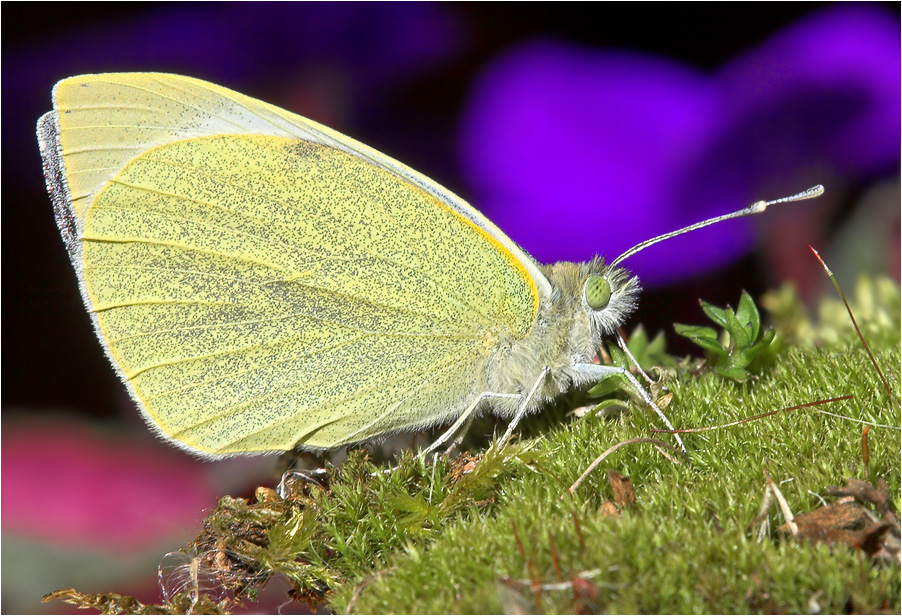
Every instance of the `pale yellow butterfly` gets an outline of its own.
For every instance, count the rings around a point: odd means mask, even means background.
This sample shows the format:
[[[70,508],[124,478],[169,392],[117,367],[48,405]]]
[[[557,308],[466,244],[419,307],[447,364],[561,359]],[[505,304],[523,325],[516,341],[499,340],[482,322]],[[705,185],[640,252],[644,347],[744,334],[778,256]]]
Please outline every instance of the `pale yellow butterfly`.
[[[149,73],[79,75],[59,82],[53,90],[54,109],[38,121],[38,138],[57,222],[79,280],[82,295],[107,355],[150,425],[168,442],[208,458],[302,448],[322,450],[458,420],[434,447],[454,434],[473,415],[488,408],[511,421],[505,440],[519,419],[563,391],[622,373],[651,408],[658,409],[628,370],[592,363],[599,343],[633,311],[639,286],[618,261],[673,233],[642,243],[610,264],[597,258],[585,263],[539,264],[461,198],[391,158],[318,123],[213,84],[183,76]],[[762,210],[771,203],[762,203],[686,229]],[[780,201],[813,197],[815,189]]]

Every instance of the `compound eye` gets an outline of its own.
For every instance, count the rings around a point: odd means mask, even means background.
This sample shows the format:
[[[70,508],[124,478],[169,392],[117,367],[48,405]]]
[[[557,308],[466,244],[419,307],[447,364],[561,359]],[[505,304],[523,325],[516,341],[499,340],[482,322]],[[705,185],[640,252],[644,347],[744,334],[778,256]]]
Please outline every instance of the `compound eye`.
[[[585,284],[585,295],[586,301],[590,308],[597,311],[605,308],[608,304],[612,294],[609,282],[602,275],[593,275],[588,277]]]

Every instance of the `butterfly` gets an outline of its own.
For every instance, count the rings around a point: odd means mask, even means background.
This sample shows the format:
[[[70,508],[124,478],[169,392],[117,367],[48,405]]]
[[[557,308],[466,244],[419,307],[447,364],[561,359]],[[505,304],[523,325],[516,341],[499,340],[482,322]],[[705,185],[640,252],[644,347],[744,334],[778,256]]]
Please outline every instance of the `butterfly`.
[[[540,264],[460,197],[392,158],[316,122],[208,82],[172,74],[126,73],[72,76],[53,87],[53,109],[39,119],[37,130],[46,181],[60,232],[77,275],[82,296],[104,350],[150,426],[166,440],[187,451],[208,458],[294,449],[324,450],[451,422],[455,423],[432,447],[445,443],[475,415],[487,409],[511,420],[505,441],[521,418],[565,391],[618,374],[627,379],[645,404],[660,414],[646,390],[628,370],[593,362],[602,339],[613,334],[635,308],[640,284],[619,262],[655,242],[723,219],[759,212],[774,203],[816,196],[822,188],[747,208],[640,244],[609,263],[598,257],[584,263]]]

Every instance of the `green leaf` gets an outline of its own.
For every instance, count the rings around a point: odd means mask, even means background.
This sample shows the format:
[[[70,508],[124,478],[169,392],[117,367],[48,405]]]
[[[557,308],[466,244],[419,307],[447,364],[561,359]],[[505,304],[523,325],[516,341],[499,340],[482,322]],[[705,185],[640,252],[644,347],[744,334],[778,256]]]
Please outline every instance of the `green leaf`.
[[[699,326],[674,323],[674,329],[679,335],[687,337],[694,340],[699,339],[704,339],[712,341],[716,343],[718,338],[717,332],[712,328],[704,326]]]
[[[659,331],[655,338],[650,342],[647,349],[650,354],[662,354],[666,352],[666,339],[664,335],[663,331]]]
[[[728,307],[725,312],[727,320],[727,326],[726,328],[730,335],[733,342],[733,347],[742,349],[748,346],[752,343],[749,330],[744,323],[740,322],[733,310]]]
[[[723,377],[740,381],[745,381],[750,376],[748,372],[741,368],[731,367],[733,368],[724,368],[716,367],[715,372]]]
[[[725,354],[726,350],[722,348],[718,340],[716,331],[710,327],[686,325],[677,323],[674,327],[677,334],[688,338],[696,344],[709,351],[719,354]]]
[[[663,331],[659,331],[655,337],[649,344],[644,355],[648,360],[648,368],[655,366],[662,366],[675,369],[678,364],[677,360],[666,352],[666,338]],[[647,365],[640,363],[644,369]]]
[[[587,395],[591,398],[603,397],[611,394],[619,390],[623,385],[623,379],[619,374],[614,374],[607,377],[588,390]]]
[[[675,358],[666,353],[666,340],[662,331],[650,342],[648,336],[641,324],[632,332],[627,341],[627,347],[641,368],[646,371],[656,366],[674,368],[678,365]]]
[[[758,355],[768,347],[773,341],[776,335],[776,331],[770,327],[760,339],[748,348],[748,351],[754,355]]]
[[[736,318],[748,328],[751,340],[757,340],[760,329],[760,314],[754,302],[749,294],[743,290],[736,313]]]
[[[605,346],[611,358],[612,364],[621,368],[629,370],[628,369],[633,365],[629,358],[620,348],[615,342],[610,342]]]
[[[727,327],[727,321],[724,309],[719,308],[700,299],[700,305],[707,316],[718,325],[725,328]]]
[[[648,346],[649,342],[647,334],[641,324],[632,332],[627,342],[627,345],[631,352],[645,350]]]
[[[623,400],[616,398],[610,398],[602,401],[596,405],[585,414],[584,419],[594,416],[610,407],[617,406],[623,406],[626,404]]]

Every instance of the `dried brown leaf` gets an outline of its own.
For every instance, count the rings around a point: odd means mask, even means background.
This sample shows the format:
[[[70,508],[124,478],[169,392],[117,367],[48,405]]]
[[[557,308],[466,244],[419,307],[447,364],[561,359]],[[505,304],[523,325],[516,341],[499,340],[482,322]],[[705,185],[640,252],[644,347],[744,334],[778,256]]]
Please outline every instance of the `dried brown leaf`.
[[[610,501],[606,500],[600,507],[599,511],[603,517],[614,518],[621,518],[621,513],[614,504]]]
[[[609,469],[608,474],[608,479],[613,491],[614,497],[614,504],[621,510],[631,506],[635,503],[636,499],[630,478],[613,469]]]

